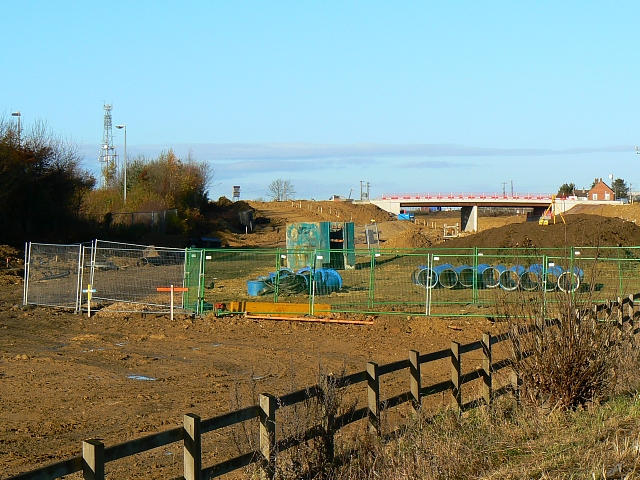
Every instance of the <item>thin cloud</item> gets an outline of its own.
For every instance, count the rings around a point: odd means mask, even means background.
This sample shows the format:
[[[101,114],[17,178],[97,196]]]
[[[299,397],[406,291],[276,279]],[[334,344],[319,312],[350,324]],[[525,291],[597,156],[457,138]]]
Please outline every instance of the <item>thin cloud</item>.
[[[425,161],[420,161],[404,162],[397,165],[398,167],[403,168],[419,168],[440,169],[471,168],[478,167],[478,164],[470,163],[463,163],[446,161],[442,161],[424,160]]]
[[[254,144],[177,144],[173,146],[153,145],[129,145],[129,156],[142,153],[151,158],[171,148],[181,157],[191,152],[196,159],[226,165],[230,169],[255,168],[265,171],[285,170],[293,167],[297,169],[305,168],[304,161],[323,160],[323,163],[305,167],[312,170],[329,166],[334,169],[344,163],[351,163],[359,161],[369,164],[383,159],[418,158],[473,157],[523,157],[565,155],[578,155],[594,153],[610,153],[633,152],[635,147],[626,145],[595,147],[579,147],[561,150],[526,148],[490,148],[444,144],[398,144],[394,145],[368,144],[335,145],[303,143],[258,143]],[[411,168],[425,167],[432,168],[457,168],[475,165],[472,164],[418,161],[405,164]],[[98,158],[99,145],[84,145],[81,149],[87,159]],[[252,162],[261,160],[277,161],[268,165]]]
[[[372,144],[335,145],[300,143],[276,143],[274,144],[212,144],[176,145],[175,149],[181,151],[191,149],[196,157],[212,161],[264,159],[301,159],[340,158],[371,158],[450,157],[464,157],[477,156],[484,157],[507,156],[526,156],[575,155],[591,153],[613,153],[633,151],[634,146],[581,147],[561,150],[526,148],[490,148],[443,144],[402,144],[394,145]]]

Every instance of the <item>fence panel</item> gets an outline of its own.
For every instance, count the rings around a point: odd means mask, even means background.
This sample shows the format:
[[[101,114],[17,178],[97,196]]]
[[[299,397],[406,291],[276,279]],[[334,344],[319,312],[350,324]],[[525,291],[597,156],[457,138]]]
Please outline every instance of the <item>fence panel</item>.
[[[374,254],[373,290],[372,295],[373,300],[372,311],[399,312],[426,315],[427,309],[428,296],[431,292],[431,278],[428,274],[429,255],[426,251],[382,249]]]
[[[221,249],[211,250],[207,249],[204,254],[203,273],[201,277],[204,286],[203,299],[208,304],[223,303],[226,310],[237,311],[241,302],[255,302],[252,313],[273,313],[273,306],[276,296],[276,276],[279,271],[280,264],[276,250],[241,250]]]
[[[139,304],[164,308],[170,306],[170,294],[157,292],[157,287],[183,286],[185,269],[185,249],[177,249],[99,241],[95,243],[91,272],[91,286],[96,290],[91,297],[98,302],[115,302],[119,305],[112,306],[113,310],[127,311],[133,308],[131,304]],[[176,305],[182,305],[182,294],[176,293],[174,297]],[[86,294],[82,294],[83,303],[86,302]]]
[[[27,248],[25,274],[24,304],[38,305],[77,309],[78,293],[80,287],[79,268],[82,245],[78,244],[66,245],[58,245],[34,243],[30,243]]]
[[[203,250],[191,248],[187,249],[185,261],[184,285],[188,290],[184,292],[183,301],[183,307],[198,314],[202,314],[206,311],[212,310],[213,305],[209,303],[204,303],[204,290],[203,273],[205,253]]]
[[[547,306],[564,301],[568,292],[576,302],[603,301],[640,288],[640,247],[570,247],[559,249],[517,248],[490,248],[370,249],[352,250],[349,262],[338,261],[345,255],[344,250],[288,250],[178,249],[97,241],[93,246],[32,244],[27,247],[24,303],[79,309],[86,305],[87,294],[81,291],[90,284],[95,291],[91,298],[98,304],[117,303],[111,310],[131,311],[133,303],[168,308],[170,301],[169,294],[156,292],[156,287],[187,286],[188,292],[176,294],[175,303],[199,315],[212,310],[215,303],[223,303],[228,311],[247,311],[245,302],[251,302],[251,314],[325,314],[331,312],[374,313],[394,313],[440,316],[463,315],[496,315],[495,306],[513,313],[525,296],[529,307],[534,306],[544,313]]]
[[[327,266],[322,266],[320,262],[327,258],[333,259],[345,254],[342,250],[316,250],[317,265],[312,266],[311,270],[315,269],[315,273],[310,276],[311,300],[314,306],[313,313],[317,314],[328,313],[327,309],[334,312],[365,312],[372,309],[372,251],[350,251],[352,267],[345,267],[346,262],[336,262],[332,260]]]

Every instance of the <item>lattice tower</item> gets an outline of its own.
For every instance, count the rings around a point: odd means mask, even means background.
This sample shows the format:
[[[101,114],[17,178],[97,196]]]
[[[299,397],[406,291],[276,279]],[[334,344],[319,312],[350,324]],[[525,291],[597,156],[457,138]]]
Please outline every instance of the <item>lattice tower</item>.
[[[99,157],[99,161],[101,170],[101,187],[106,187],[110,186],[115,182],[118,169],[118,160],[113,141],[112,120],[111,112],[112,108],[112,104],[104,104],[104,127],[103,138]]]

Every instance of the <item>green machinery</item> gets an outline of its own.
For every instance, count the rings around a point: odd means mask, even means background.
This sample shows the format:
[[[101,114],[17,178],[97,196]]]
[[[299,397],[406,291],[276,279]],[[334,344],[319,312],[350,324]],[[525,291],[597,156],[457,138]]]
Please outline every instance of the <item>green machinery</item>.
[[[355,268],[355,238],[353,222],[299,222],[286,225],[286,243],[287,253],[286,264],[289,269],[296,270],[306,267],[320,268],[325,267],[342,270]]]

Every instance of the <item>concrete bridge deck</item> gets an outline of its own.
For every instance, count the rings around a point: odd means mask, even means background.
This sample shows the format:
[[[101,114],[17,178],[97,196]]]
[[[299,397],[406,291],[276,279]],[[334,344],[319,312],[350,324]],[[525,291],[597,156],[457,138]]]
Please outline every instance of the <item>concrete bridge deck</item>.
[[[553,194],[545,193],[508,194],[486,193],[399,193],[383,194],[381,198],[370,201],[380,208],[394,214],[399,214],[402,208],[421,207],[456,207],[461,209],[461,231],[478,231],[478,218],[477,211],[478,207],[527,208],[532,208],[534,217],[542,215],[546,209],[553,201]],[[569,197],[556,197],[554,210],[556,214],[565,212],[579,204],[618,204],[620,201],[592,201],[571,196]]]

